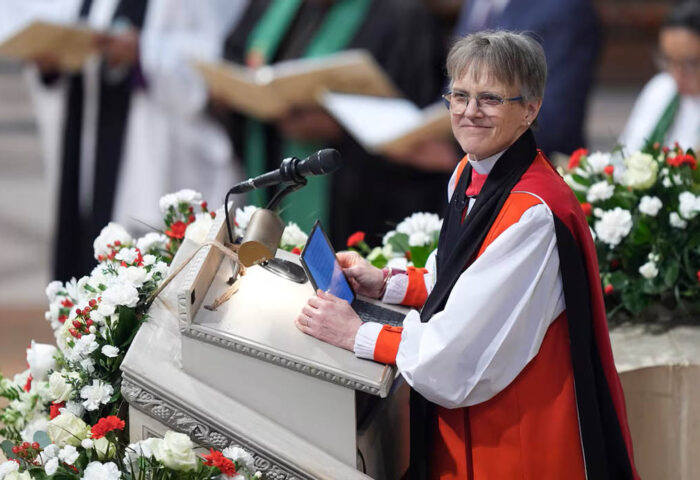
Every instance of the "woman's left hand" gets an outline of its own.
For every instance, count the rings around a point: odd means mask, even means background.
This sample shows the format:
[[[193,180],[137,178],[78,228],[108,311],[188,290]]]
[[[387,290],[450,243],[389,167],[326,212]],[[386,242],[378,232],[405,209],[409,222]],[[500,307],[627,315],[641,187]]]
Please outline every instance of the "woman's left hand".
[[[359,328],[363,323],[348,302],[322,290],[317,290],[317,296],[310,298],[295,322],[296,326],[303,332],[327,343],[352,351],[354,350],[355,337]]]

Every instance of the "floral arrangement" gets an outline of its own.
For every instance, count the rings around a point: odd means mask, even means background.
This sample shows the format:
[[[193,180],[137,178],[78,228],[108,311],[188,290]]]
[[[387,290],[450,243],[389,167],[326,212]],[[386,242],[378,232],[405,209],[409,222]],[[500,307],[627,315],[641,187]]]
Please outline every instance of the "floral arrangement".
[[[147,300],[168,274],[169,264],[184,238],[202,241],[216,214],[209,212],[199,193],[187,189],[162,197],[160,204],[165,220],[165,231],[135,239],[120,225],[112,222],[103,228],[93,245],[97,265],[89,275],[63,283],[55,280],[45,289],[50,304],[44,318],[51,323],[57,346],[32,342],[27,351],[28,369],[11,379],[0,376],[0,396],[8,400],[8,405],[0,411],[0,435],[6,439],[0,445],[9,461],[0,464],[0,480],[39,478],[84,479],[155,479],[178,478],[207,479],[221,476],[241,480],[254,477],[252,457],[238,448],[226,449],[222,452],[211,450],[208,455],[196,456],[191,442],[186,435],[170,432],[162,439],[150,439],[124,447],[120,442],[123,437],[125,406],[120,390],[121,382],[120,364],[140,326],[147,319]]]
[[[381,247],[370,248],[365,241],[365,233],[361,231],[352,234],[347,241],[347,247],[358,252],[367,258],[374,266],[382,268],[388,265],[397,268],[404,268],[409,264],[419,268],[424,267],[431,252],[437,248],[439,233],[442,225],[442,221],[437,214],[420,212],[411,215],[399,223],[395,229],[384,235]]]
[[[621,151],[610,154],[579,149],[571,155],[564,177],[576,194],[587,217],[596,245],[602,282],[609,319],[623,311],[636,315],[652,304],[661,304],[682,314],[697,312],[700,304],[700,172],[697,168],[697,158],[692,150],[684,151],[676,144],[672,149],[655,144],[650,150],[624,156]]]

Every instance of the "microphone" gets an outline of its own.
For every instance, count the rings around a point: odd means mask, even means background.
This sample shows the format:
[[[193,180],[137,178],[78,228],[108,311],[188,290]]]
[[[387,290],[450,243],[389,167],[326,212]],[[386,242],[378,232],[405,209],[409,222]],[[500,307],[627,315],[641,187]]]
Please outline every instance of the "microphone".
[[[238,194],[247,192],[252,190],[284,183],[299,183],[303,181],[303,177],[310,176],[328,174],[340,168],[341,164],[341,157],[338,151],[334,149],[323,149],[313,154],[302,160],[295,157],[287,158],[283,160],[279,169],[271,171],[237,184],[230,191],[231,194]]]

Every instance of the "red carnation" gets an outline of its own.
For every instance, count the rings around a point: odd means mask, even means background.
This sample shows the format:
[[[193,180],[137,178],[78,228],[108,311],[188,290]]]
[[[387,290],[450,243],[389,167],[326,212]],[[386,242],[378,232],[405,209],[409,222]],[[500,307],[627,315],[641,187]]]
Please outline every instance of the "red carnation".
[[[125,426],[125,422],[116,416],[113,415],[102,418],[92,427],[91,432],[92,434],[91,439],[98,439],[103,437],[109,432],[115,430],[123,430]]]
[[[50,408],[50,418],[51,420],[58,416],[60,413],[60,409],[65,407],[65,402],[55,403],[57,402],[52,402]]]
[[[301,249],[298,247],[294,247],[291,251],[291,253],[298,255],[302,254],[301,253]]]
[[[29,392],[31,389],[31,384],[33,379],[31,374],[30,374],[27,379],[26,383],[23,389],[24,389],[25,392]]]
[[[210,448],[210,455],[203,455],[203,458],[206,459],[204,466],[212,466],[218,468],[221,472],[223,474],[227,476],[233,476],[236,472],[235,463],[234,465],[233,461],[226,457],[220,452]]]
[[[586,217],[588,217],[592,215],[593,208],[591,204],[587,202],[584,202],[580,204],[580,205]]]
[[[582,156],[588,155],[588,150],[584,148],[579,148],[572,153],[569,160],[568,167],[569,170],[573,169],[579,166],[580,162]]]
[[[171,225],[170,229],[166,230],[165,234],[169,237],[177,239],[181,239],[184,238],[185,232],[187,225],[181,221],[177,221]]]
[[[360,242],[364,242],[365,237],[365,233],[361,231],[357,231],[348,237],[347,242],[347,247],[353,247],[357,246]]]
[[[605,286],[604,291],[605,295],[609,295],[613,293],[614,291],[614,287],[610,284],[609,284]]]
[[[603,170],[605,174],[610,176],[613,175],[614,170],[614,166],[612,165],[606,165]]]

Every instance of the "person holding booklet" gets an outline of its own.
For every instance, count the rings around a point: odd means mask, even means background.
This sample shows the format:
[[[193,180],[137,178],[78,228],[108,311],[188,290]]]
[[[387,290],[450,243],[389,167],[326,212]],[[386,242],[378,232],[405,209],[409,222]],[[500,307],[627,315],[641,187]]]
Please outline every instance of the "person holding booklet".
[[[375,268],[355,253],[338,253],[339,263],[357,293],[413,307],[400,328],[361,321],[345,301],[319,290],[297,316],[296,325],[303,332],[348,350],[363,358],[396,365],[411,389],[411,478],[476,479],[639,479],[635,468],[622,390],[612,356],[594,245],[584,215],[574,195],[537,146],[531,128],[542,106],[547,70],[542,46],[529,35],[504,31],[487,31],[471,34],[456,42],[446,60],[451,89],[446,95],[454,136],[466,154],[448,182],[449,204],[436,250],[425,269],[410,268],[405,272]]]
[[[286,198],[282,210],[282,216],[299,224],[303,230],[309,231],[318,217],[329,227],[328,234],[334,242],[344,244],[348,236],[359,229],[366,230],[370,239],[379,239],[380,235],[414,211],[441,212],[442,206],[443,184],[458,159],[455,154],[439,172],[431,172],[395,162],[387,157],[369,154],[356,142],[320,107],[298,107],[275,119],[263,123],[233,110],[225,119],[238,158],[243,159],[249,177],[277,168],[284,157],[295,156],[303,158],[323,147],[335,147],[343,156],[345,166],[331,177],[322,176],[310,178],[308,185]],[[225,58],[231,62],[252,67],[272,65],[285,60],[319,58],[344,50],[362,49],[370,52],[405,97],[422,108],[438,99],[444,84],[440,66],[444,57],[436,25],[418,0],[258,0],[250,3],[239,24],[231,33],[225,45]],[[259,201],[263,192],[256,192],[250,199]]]

